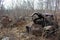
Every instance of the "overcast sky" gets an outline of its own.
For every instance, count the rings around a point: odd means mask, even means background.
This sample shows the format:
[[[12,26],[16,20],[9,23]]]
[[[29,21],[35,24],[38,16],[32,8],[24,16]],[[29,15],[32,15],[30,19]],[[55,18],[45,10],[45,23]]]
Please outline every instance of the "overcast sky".
[[[18,3],[17,3],[17,1],[17,0],[4,0],[3,4],[5,9],[11,9],[12,7],[15,8],[17,6],[15,5],[19,6],[21,5],[18,5],[18,4],[19,3],[22,4],[23,4],[23,1],[25,0],[18,0],[18,2]],[[34,1],[34,9],[39,9],[37,8],[38,6],[38,2],[40,1],[36,0],[29,0],[30,2]],[[24,1],[27,2],[27,0]],[[44,1],[45,1],[46,0],[44,0]]]
[[[46,4],[43,2],[46,2],[46,0],[40,0],[40,3],[38,0],[4,0],[3,3],[5,9],[12,9],[12,7],[15,8],[17,6],[21,7],[19,6],[24,5],[26,4],[22,4],[25,2],[22,1],[25,1],[27,3],[26,6],[28,4],[27,1],[34,2],[33,5],[34,3],[33,7],[34,5],[34,9],[40,9],[42,7],[45,9]],[[43,6],[40,4],[43,3]],[[18,2],[18,3],[17,4],[17,2]]]

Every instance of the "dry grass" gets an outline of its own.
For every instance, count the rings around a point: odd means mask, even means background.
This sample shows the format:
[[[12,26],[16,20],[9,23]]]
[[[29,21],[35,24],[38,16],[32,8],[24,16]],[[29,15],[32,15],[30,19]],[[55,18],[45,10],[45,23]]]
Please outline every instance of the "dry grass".
[[[12,27],[12,28],[10,27],[9,28],[2,28],[2,29],[0,29],[0,40],[1,40],[1,38],[6,37],[7,36],[10,37],[10,40],[45,40],[45,39],[42,38],[42,37],[36,37],[36,36],[26,33],[26,29],[25,28],[26,25],[28,25],[28,23],[30,23],[30,21],[26,22],[26,21],[21,21],[16,23],[18,25],[16,27]],[[46,40],[53,40],[54,39],[54,40],[60,40],[59,37],[60,37],[60,31],[58,31],[59,32],[58,35],[54,38],[53,37],[49,39],[46,39]],[[60,21],[60,20],[59,20]],[[56,39],[55,38],[56,38]],[[58,38],[58,39],[57,38]]]

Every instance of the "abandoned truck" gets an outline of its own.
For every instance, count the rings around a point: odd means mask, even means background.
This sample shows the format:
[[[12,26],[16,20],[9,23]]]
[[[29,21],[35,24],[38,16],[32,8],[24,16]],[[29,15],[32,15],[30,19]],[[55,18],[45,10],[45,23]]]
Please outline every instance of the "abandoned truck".
[[[32,34],[36,36],[40,36],[47,37],[56,33],[54,32],[57,32],[58,26],[59,25],[54,22],[54,18],[52,14],[44,13],[46,14],[38,13],[33,13],[32,17],[32,21],[34,21],[30,24],[33,24],[29,26],[28,24],[26,27],[27,32]]]

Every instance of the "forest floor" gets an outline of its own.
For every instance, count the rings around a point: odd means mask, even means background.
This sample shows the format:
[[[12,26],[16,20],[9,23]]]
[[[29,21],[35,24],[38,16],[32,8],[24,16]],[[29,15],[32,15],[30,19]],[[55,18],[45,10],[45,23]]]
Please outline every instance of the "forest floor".
[[[0,40],[43,40],[43,38],[39,37],[34,36],[36,35],[28,34],[26,31],[26,27],[24,26],[29,25],[31,26],[32,24],[32,22],[25,22],[24,24],[20,22],[21,24],[16,27],[11,27],[13,28],[9,27],[8,28],[2,27],[4,28],[0,29]],[[22,26],[22,24],[23,24],[23,25]]]
[[[53,39],[58,40],[60,40],[56,38],[58,37],[55,37],[51,39],[52,38],[48,39],[44,39],[43,37],[38,37],[40,36],[36,37],[35,35],[29,34],[26,32],[26,27],[24,26],[28,25],[33,24],[30,22],[25,22],[21,23],[20,21],[21,24],[16,27],[12,27],[11,29],[11,27],[5,28],[5,27],[1,29],[0,30],[0,40],[55,40]],[[60,35],[59,30],[58,33]],[[30,24],[29,24],[29,23],[30,23]],[[60,37],[60,36],[59,36],[59,37]]]

